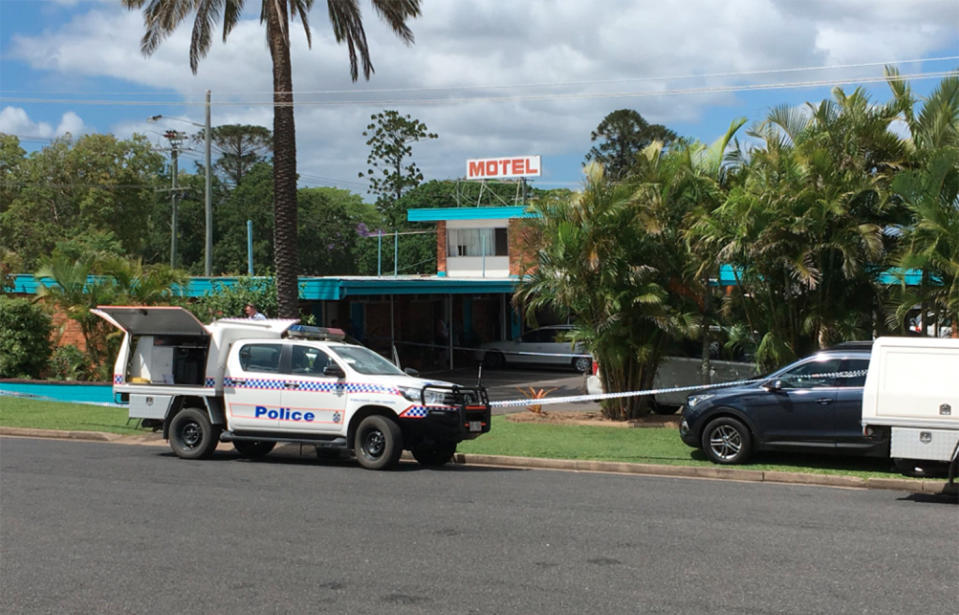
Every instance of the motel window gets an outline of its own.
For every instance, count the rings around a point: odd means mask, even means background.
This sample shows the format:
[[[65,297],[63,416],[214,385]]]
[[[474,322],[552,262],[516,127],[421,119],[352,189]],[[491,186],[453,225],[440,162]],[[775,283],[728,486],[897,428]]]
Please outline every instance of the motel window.
[[[507,228],[483,228],[481,229],[449,229],[447,239],[447,255],[452,257],[461,256],[476,257],[485,256],[508,256]]]

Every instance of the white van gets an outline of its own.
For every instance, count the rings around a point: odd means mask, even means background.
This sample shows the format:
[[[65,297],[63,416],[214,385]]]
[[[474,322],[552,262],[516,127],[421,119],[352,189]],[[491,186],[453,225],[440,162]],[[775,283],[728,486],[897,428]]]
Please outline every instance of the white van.
[[[880,337],[874,341],[863,394],[862,423],[865,435],[870,435],[879,430],[890,430],[890,455],[903,472],[923,474],[930,466],[950,464],[950,477],[954,477],[959,447],[959,339],[916,337]]]

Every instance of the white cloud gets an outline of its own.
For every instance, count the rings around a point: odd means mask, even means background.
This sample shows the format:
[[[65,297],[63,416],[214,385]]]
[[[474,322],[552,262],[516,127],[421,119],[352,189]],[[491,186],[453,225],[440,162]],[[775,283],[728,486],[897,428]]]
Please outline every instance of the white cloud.
[[[52,128],[49,124],[42,122],[32,122],[24,109],[16,107],[6,106],[0,112],[0,132],[9,134],[20,135],[25,137],[48,138],[53,134]]]
[[[300,174],[357,181],[356,170],[364,168],[367,151],[361,133],[371,114],[389,107],[423,120],[441,139],[414,145],[415,158],[428,177],[459,176],[467,157],[529,153],[550,156],[582,156],[589,147],[589,133],[608,112],[625,107],[637,109],[650,121],[667,124],[696,122],[713,105],[730,109],[723,126],[699,137],[708,142],[742,111],[735,107],[741,95],[702,92],[692,95],[649,95],[666,90],[700,89],[743,82],[765,83],[834,77],[837,72],[743,74],[801,67],[913,59],[956,43],[959,5],[955,0],[849,0],[841,3],[828,0],[665,0],[655,3],[615,0],[593,3],[574,0],[506,3],[496,0],[424,3],[423,16],[411,23],[417,44],[405,47],[376,16],[368,4],[361,2],[376,73],[370,81],[350,82],[346,49],[333,41],[323,6],[312,12],[313,49],[308,49],[299,22],[292,27],[293,59]],[[171,100],[183,103],[182,118],[202,122],[204,91],[213,90],[214,123],[256,123],[271,127],[271,62],[257,14],[241,21],[224,44],[218,31],[195,76],[188,67],[189,23],[175,32],[147,59],[138,50],[143,28],[142,13],[99,4],[78,7],[75,19],[49,32],[14,35],[9,55],[79,86],[73,94],[88,99],[113,100],[126,118],[132,102],[163,104]],[[139,95],[79,89],[102,77],[151,89]],[[87,129],[147,132],[149,126],[134,120],[114,119],[115,124]],[[843,76],[877,76],[880,66],[844,71]],[[75,114],[50,133],[84,125]],[[135,107],[148,116],[150,104]]]
[[[0,112],[0,133],[17,135],[25,139],[51,139],[69,134],[76,136],[87,132],[84,122],[76,113],[69,111],[63,114],[58,125],[55,129],[47,122],[31,120],[26,110],[19,107],[6,106]]]

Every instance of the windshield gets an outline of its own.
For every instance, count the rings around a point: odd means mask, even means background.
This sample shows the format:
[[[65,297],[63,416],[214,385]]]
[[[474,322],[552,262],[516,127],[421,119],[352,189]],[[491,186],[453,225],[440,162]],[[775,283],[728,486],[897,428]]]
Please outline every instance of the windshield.
[[[378,354],[364,347],[354,346],[331,346],[331,350],[354,370],[360,373],[370,375],[399,375],[404,376],[407,375],[392,363]]]

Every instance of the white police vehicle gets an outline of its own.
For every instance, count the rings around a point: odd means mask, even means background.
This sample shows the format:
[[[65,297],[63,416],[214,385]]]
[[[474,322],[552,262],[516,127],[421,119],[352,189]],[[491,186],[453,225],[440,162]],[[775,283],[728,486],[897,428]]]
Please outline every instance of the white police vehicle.
[[[114,395],[129,406],[129,416],[160,428],[177,457],[192,459],[209,457],[220,441],[229,441],[243,457],[259,457],[267,454],[280,442],[313,444],[320,455],[339,450],[351,450],[361,465],[374,470],[392,467],[407,448],[422,465],[442,465],[451,459],[459,442],[490,431],[490,406],[485,389],[417,378],[365,347],[347,343],[341,330],[299,326],[295,320],[220,319],[206,326],[181,307],[101,306],[91,311],[126,332],[114,366]]]

